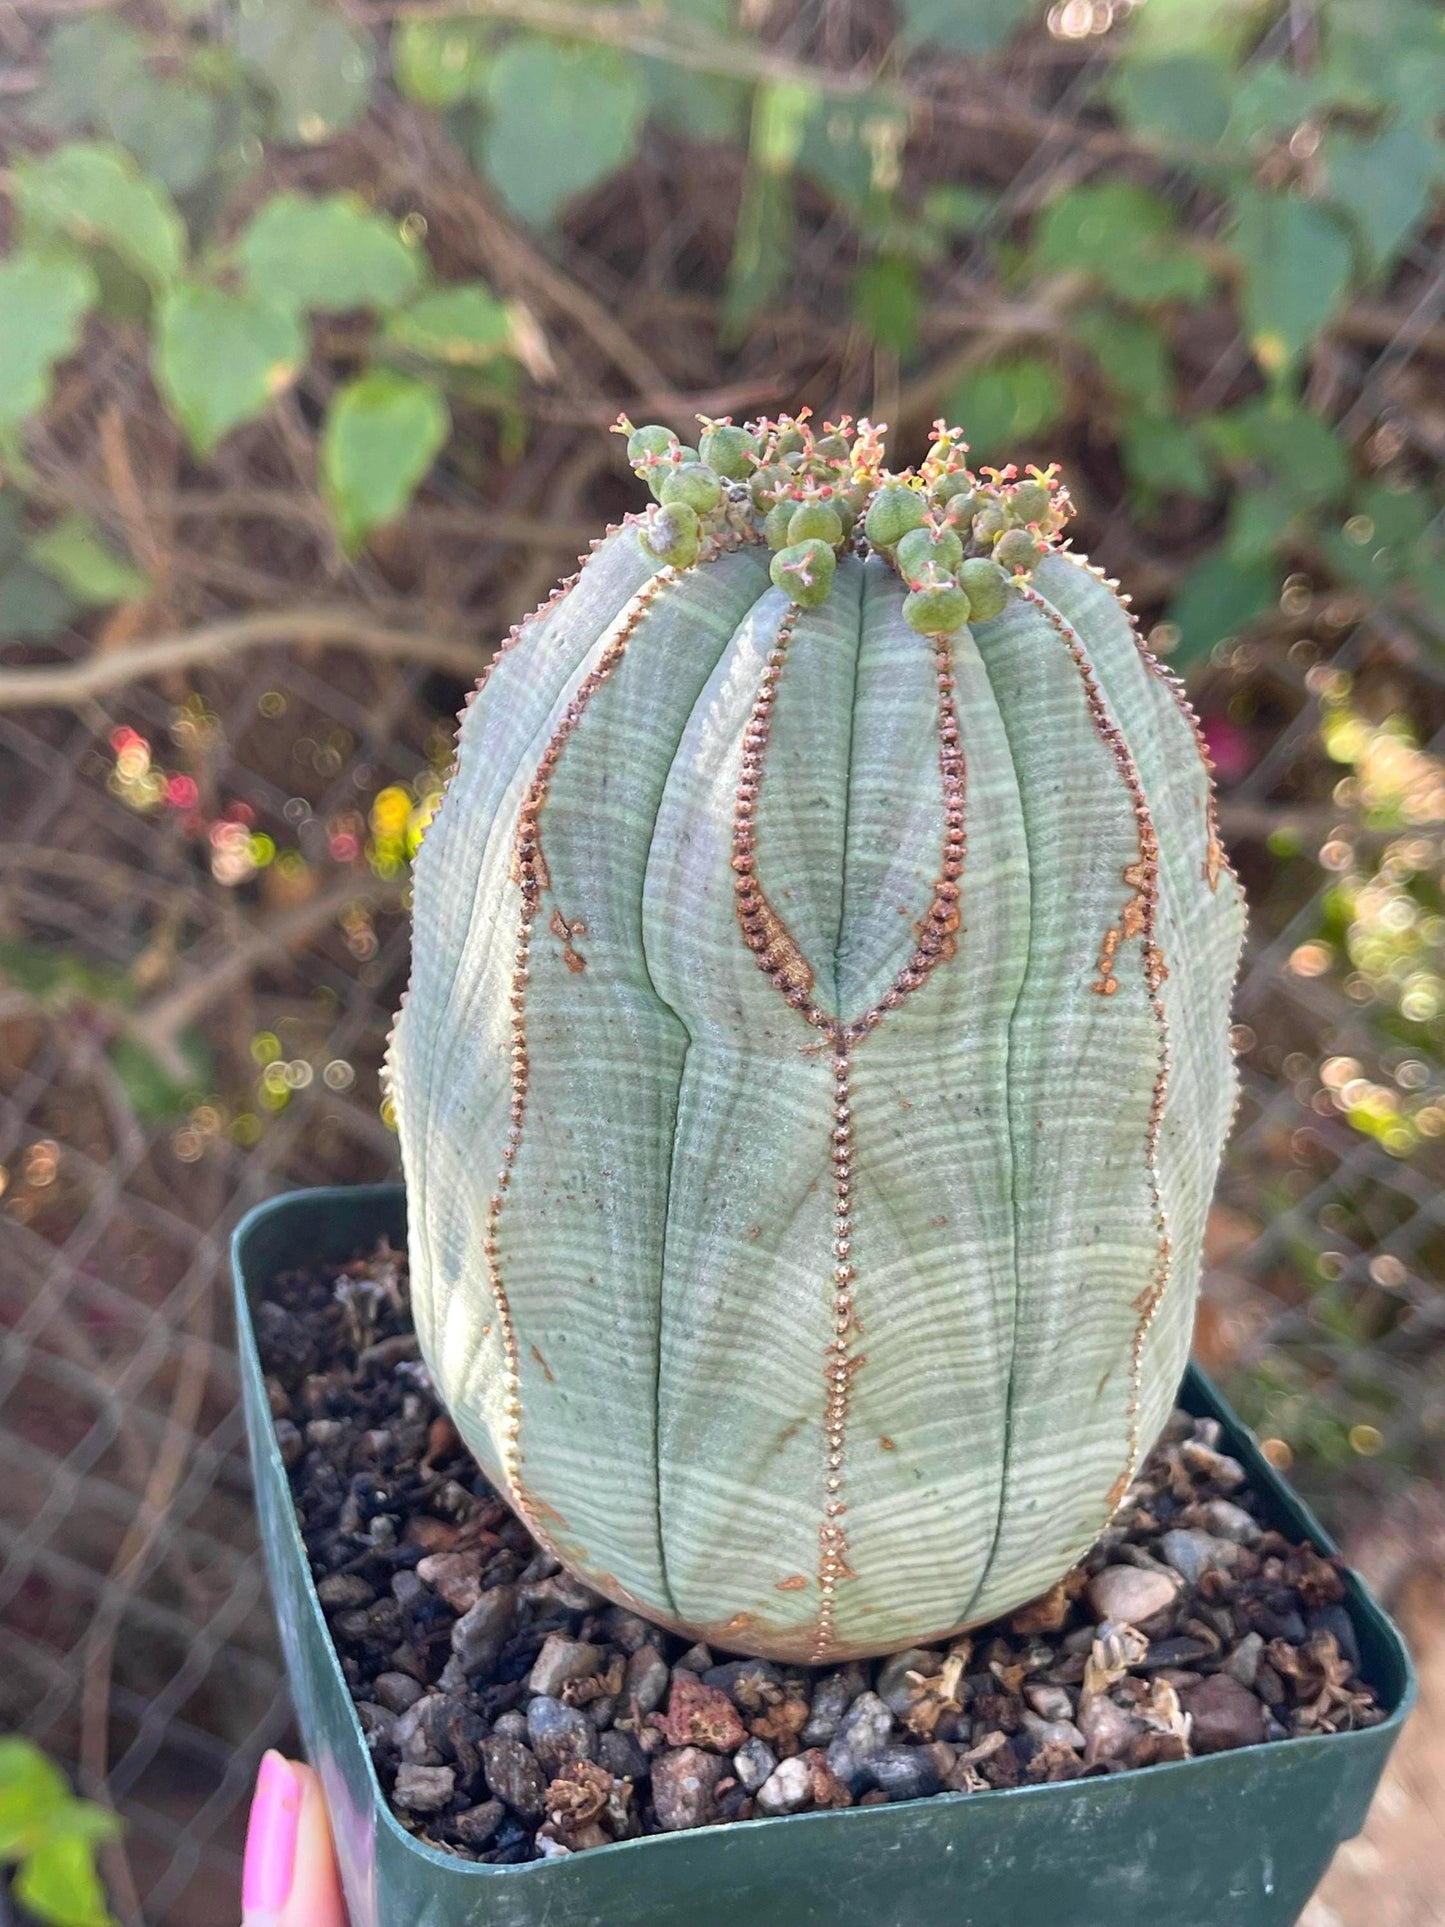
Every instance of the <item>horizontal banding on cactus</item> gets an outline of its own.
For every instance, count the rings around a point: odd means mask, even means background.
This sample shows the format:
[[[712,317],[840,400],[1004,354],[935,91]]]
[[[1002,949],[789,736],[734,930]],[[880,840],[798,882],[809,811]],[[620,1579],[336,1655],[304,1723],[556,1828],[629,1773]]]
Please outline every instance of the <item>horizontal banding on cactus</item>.
[[[414,1299],[425,1357],[461,1433],[530,1528],[608,1597],[725,1647],[806,1661],[881,1651],[944,1635],[1017,1606],[1051,1585],[1099,1536],[1168,1411],[1187,1350],[1206,1209],[1235,1094],[1227,1027],[1243,905],[1217,841],[1207,763],[1187,704],[1145,650],[1114,587],[1058,544],[1068,505],[1053,473],[968,472],[958,436],[941,428],[917,473],[888,474],[875,429],[705,423],[700,465],[667,430],[627,430],[658,505],[608,535],[567,588],[513,636],[463,717],[457,771],[416,863],[413,982],[389,1056],[409,1194]],[[762,525],[782,508],[811,534],[771,552]],[[693,464],[709,472],[683,491],[668,475]]]

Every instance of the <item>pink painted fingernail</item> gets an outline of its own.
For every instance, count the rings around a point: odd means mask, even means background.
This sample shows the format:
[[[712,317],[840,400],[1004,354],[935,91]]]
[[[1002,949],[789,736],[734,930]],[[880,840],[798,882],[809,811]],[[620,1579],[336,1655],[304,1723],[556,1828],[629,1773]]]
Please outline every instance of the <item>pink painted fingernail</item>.
[[[303,1785],[287,1761],[273,1750],[263,1756],[250,1814],[244,1858],[242,1902],[245,1913],[278,1913],[286,1904],[293,1883]]]

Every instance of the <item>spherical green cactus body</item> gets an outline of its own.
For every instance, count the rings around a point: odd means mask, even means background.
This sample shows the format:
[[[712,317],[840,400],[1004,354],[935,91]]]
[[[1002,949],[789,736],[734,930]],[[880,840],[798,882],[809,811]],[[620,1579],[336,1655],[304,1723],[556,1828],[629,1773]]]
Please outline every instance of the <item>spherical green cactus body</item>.
[[[1242,931],[1242,898],[1217,842],[1208,769],[1192,717],[1102,577],[1053,544],[1023,576],[987,575],[991,618],[921,634],[904,614],[909,584],[861,535],[845,541],[821,596],[777,566],[737,477],[690,567],[662,564],[629,520],[499,653],[460,730],[457,771],[416,862],[413,980],[389,1057],[409,1198],[413,1296],[424,1355],[455,1422],[490,1476],[544,1545],[606,1596],[725,1648],[813,1662],[898,1648],[983,1621],[1045,1592],[1100,1536],[1167,1415],[1187,1355],[1207,1207],[1235,1097],[1228,1008]],[[775,424],[749,425],[763,463],[779,455]]]

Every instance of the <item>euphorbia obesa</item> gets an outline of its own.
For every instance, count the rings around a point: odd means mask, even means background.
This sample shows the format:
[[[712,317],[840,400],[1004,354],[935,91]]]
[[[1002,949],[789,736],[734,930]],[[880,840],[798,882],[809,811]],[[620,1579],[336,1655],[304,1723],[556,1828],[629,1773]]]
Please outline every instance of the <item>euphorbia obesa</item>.
[[[389,1060],[408,1186],[414,1304],[424,1353],[461,1434],[541,1543],[606,1596],[725,1647],[809,1661],[886,1650],[992,1618],[1048,1589],[1105,1529],[1168,1412],[1188,1347],[1206,1211],[1235,1096],[1228,1013],[1244,913],[1216,831],[1207,757],[1176,682],[1150,657],[1116,588],[1059,541],[1070,506],[1053,472],[969,471],[959,435],[940,426],[920,469],[887,473],[877,431],[789,420],[706,424],[696,451],[663,428],[623,429],[654,506],[624,522],[501,648],[464,716],[455,775],[416,864],[413,980]]]

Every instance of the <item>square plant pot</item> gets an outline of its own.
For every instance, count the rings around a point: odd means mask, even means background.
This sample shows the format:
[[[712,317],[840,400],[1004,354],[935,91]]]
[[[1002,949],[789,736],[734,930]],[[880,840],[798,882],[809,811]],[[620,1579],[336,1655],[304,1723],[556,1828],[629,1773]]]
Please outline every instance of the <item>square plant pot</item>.
[[[712,1927],[1291,1927],[1340,1843],[1356,1833],[1414,1694],[1411,1664],[1397,1630],[1351,1574],[1347,1601],[1367,1678],[1388,1714],[1375,1728],[1268,1744],[1098,1778],[742,1822],[621,1842],[560,1859],[502,1867],[463,1862],[410,1835],[395,1818],[378,1782],[318,1601],[272,1425],[249,1309],[279,1270],[364,1256],[383,1232],[399,1245],[406,1235],[403,1188],[391,1185],[302,1191],[258,1206],[239,1224],[232,1249],[244,1389],[265,1550],[301,1733],[325,1787],[353,1927]],[[1188,1410],[1220,1420],[1226,1449],[1243,1464],[1272,1526],[1327,1551],[1331,1541],[1203,1375],[1191,1367],[1179,1397]]]

